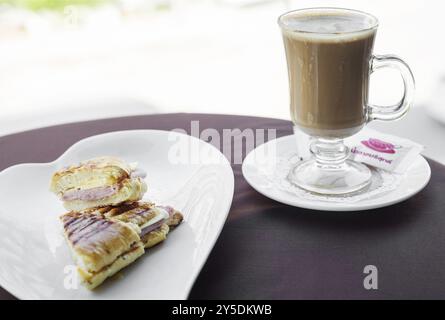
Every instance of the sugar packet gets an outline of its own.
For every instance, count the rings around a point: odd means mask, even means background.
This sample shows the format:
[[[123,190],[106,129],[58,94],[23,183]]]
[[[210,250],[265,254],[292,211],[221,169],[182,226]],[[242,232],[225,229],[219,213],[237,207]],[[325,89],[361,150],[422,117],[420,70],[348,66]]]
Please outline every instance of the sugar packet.
[[[409,167],[417,155],[423,151],[424,147],[417,143],[407,139],[384,133],[365,127],[360,132],[353,136],[345,139],[345,143],[350,150],[350,154],[349,159],[391,172],[400,174],[406,172]],[[301,131],[296,127],[294,131],[297,142],[297,153],[301,160],[309,159],[312,155],[310,151],[310,146],[314,139]]]
[[[422,152],[424,148],[422,145],[407,139],[392,135],[383,133],[369,128],[365,128],[357,134],[345,140],[346,145],[350,148],[350,159],[359,162],[391,172],[398,173],[405,173],[414,160],[416,156]]]

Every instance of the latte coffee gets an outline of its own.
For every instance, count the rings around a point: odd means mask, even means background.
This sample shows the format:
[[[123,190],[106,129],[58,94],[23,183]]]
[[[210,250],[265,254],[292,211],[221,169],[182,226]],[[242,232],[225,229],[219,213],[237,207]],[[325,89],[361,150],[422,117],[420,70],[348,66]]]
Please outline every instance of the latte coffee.
[[[345,145],[344,140],[360,131],[366,123],[376,120],[390,121],[399,119],[407,113],[413,102],[415,83],[413,75],[407,63],[395,55],[376,55],[372,53],[373,45],[378,26],[378,19],[370,14],[355,10],[340,8],[308,8],[286,12],[278,18],[278,23],[282,31],[287,59],[290,91],[290,102],[291,116],[296,128],[296,137],[303,137],[298,133],[305,132],[311,139],[302,139],[297,141],[297,154],[301,156],[300,147],[307,148],[311,155],[291,168],[286,178],[292,185],[312,193],[334,196],[367,191],[373,175],[369,167],[350,158],[350,149]],[[392,68],[398,70],[403,80],[404,91],[398,104],[389,106],[368,104],[369,75],[373,72],[384,68]]]
[[[325,10],[319,13],[315,10],[308,12],[295,12],[287,15],[280,20],[282,28],[287,60],[290,91],[290,104],[292,120],[296,126],[309,135],[328,138],[342,138],[350,136],[359,131],[364,125],[366,121],[366,106],[368,98],[368,85],[370,70],[369,63],[371,56],[376,30],[374,21],[368,16],[357,12],[351,13],[333,10],[331,14]]]

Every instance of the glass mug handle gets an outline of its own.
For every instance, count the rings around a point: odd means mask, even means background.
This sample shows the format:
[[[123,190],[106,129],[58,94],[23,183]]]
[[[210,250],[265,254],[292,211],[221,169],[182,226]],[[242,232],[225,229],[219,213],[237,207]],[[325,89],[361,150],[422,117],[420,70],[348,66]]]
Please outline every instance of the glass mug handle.
[[[371,58],[370,65],[370,73],[383,68],[393,68],[398,70],[401,74],[404,85],[404,92],[402,98],[397,104],[388,106],[368,105],[367,108],[367,121],[369,122],[375,120],[389,121],[399,119],[407,113],[414,100],[415,82],[414,77],[408,65],[401,59],[393,55],[376,55]]]

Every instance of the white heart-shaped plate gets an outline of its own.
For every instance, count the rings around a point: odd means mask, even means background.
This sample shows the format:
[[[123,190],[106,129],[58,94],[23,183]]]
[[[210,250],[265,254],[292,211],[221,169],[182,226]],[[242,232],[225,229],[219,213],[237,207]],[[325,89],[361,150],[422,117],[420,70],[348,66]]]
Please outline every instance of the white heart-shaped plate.
[[[109,133],[91,137],[80,141],[68,149],[63,155],[53,162],[40,164],[22,164],[11,167],[0,173],[0,193],[2,198],[0,209],[0,285],[20,299],[185,299],[220,234],[231,206],[234,189],[234,176],[230,164],[221,152],[211,145],[191,136],[176,132],[149,130],[134,130]],[[169,235],[166,241],[154,248],[94,291],[90,291],[77,284],[73,261],[62,233],[62,228],[58,218],[65,210],[57,197],[49,192],[49,182],[53,172],[65,166],[94,157],[105,155],[117,156],[129,162],[138,162],[139,166],[147,171],[148,192],[144,198],[160,204],[173,206],[184,214],[184,222]]]

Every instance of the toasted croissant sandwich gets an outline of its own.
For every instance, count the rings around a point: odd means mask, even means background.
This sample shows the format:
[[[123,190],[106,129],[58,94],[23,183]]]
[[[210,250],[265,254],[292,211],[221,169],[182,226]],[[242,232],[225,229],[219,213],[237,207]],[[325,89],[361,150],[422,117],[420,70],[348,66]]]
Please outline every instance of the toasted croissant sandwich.
[[[102,283],[106,278],[110,277],[120,270],[134,261],[139,257],[144,254],[144,246],[140,239],[139,234],[140,230],[132,224],[128,224],[115,220],[106,218],[98,214],[73,212],[70,212],[60,217],[63,224],[65,237],[68,243],[75,261],[78,267],[78,271],[83,283],[88,289],[93,289]]]
[[[183,219],[182,214],[171,207],[163,207],[145,202],[135,202],[135,203],[91,209],[78,212],[68,212],[60,217],[63,224],[65,237],[71,249],[74,260],[78,266],[78,270],[83,282],[88,289],[93,289],[99,285],[106,279],[134,261],[145,252],[144,247],[149,248],[165,240],[170,230],[178,225]]]
[[[134,203],[125,204],[118,206],[110,206],[94,209],[87,210],[83,212],[101,215],[109,219],[114,219],[122,222],[136,225],[140,230],[139,235],[146,249],[149,248],[165,240],[169,231],[182,222],[183,218],[182,214],[171,207],[167,207],[157,206],[152,203],[139,201]]]
[[[67,210],[80,211],[85,209],[105,206],[137,201],[141,199],[147,190],[147,186],[143,179],[145,175],[135,167],[127,164],[119,159],[111,157],[100,157],[83,162],[78,165],[71,166],[58,171],[52,176],[50,190],[57,195],[63,202],[64,206]]]

